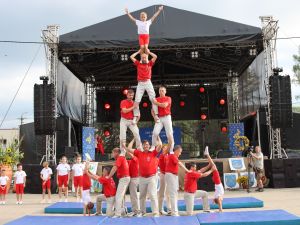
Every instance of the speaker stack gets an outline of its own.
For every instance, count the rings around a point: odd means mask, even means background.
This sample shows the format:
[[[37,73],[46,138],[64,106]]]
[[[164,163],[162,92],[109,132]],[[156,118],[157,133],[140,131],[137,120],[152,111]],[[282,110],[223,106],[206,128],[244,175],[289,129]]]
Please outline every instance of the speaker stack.
[[[35,134],[38,135],[50,135],[54,134],[56,125],[55,118],[55,112],[54,85],[52,84],[48,84],[44,82],[44,84],[35,84],[34,87],[34,114]]]

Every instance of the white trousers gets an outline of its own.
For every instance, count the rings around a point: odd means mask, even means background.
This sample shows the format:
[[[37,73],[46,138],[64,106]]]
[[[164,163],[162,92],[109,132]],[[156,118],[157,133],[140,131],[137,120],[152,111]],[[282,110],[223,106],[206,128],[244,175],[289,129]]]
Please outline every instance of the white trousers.
[[[171,214],[178,214],[178,188],[179,190],[178,176],[174,174],[170,173],[166,173],[165,175],[166,187],[166,191],[169,196],[170,200],[171,210]]]
[[[168,194],[166,193],[166,189],[165,174],[161,173],[159,174],[160,184],[158,194],[158,200],[159,210],[160,212],[164,210],[163,204],[164,200],[165,195],[166,196],[166,200],[167,208],[168,211],[171,211],[170,199]]]
[[[155,175],[147,178],[141,177],[139,179],[140,203],[141,212],[146,214],[146,200],[147,194],[150,199],[152,212],[155,215],[159,215],[158,207],[157,190],[157,176]]]
[[[146,80],[148,81],[139,81],[136,89],[135,100],[135,102],[140,103],[145,91],[146,91],[149,97],[149,99],[152,103],[152,108],[155,114],[157,115],[158,113],[158,109],[157,105],[153,104],[153,100],[156,96],[151,80]],[[134,116],[140,116],[140,112],[139,108],[135,108],[133,112],[134,112]]]
[[[170,152],[173,152],[174,144],[173,130],[172,123],[171,115],[166,115],[168,116],[160,117],[160,122],[155,124],[152,136],[152,145],[155,146],[157,145],[157,139],[162,129],[165,128],[166,133],[168,141],[171,145],[170,148]]]
[[[139,213],[140,209],[139,204],[138,194],[139,178],[131,178],[130,181],[129,185],[130,197],[132,209],[132,212],[137,213]]]
[[[184,192],[184,198],[186,205],[186,209],[187,215],[191,215],[193,214],[194,206],[194,199],[197,198],[202,198],[203,208],[203,210],[209,210],[210,208],[208,198],[208,193],[206,191],[198,190],[194,193],[192,193]]]
[[[130,182],[130,177],[124,177],[120,179],[119,180],[119,181],[116,194],[115,201],[115,215],[117,216],[121,216],[123,207],[124,205],[124,200],[126,192],[127,189]]]
[[[127,128],[129,128],[133,134],[134,138],[135,138],[136,148],[139,148],[141,144],[141,141],[139,133],[139,129],[137,125],[135,123],[133,126],[132,121],[133,120],[129,120],[122,118],[121,117],[120,124],[120,136],[119,134],[120,140],[120,149],[122,149],[122,143],[126,143],[126,136]]]
[[[97,208],[97,212],[98,214],[102,213],[102,202],[105,201],[106,201],[106,215],[109,216],[113,216],[114,205],[115,201],[115,196],[106,198],[104,194],[100,194],[102,195],[97,196],[96,203]]]

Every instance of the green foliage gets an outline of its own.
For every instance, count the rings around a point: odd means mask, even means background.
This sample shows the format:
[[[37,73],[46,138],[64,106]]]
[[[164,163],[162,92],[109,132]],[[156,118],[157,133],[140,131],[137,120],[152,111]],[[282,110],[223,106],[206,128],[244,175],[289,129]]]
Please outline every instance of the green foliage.
[[[297,84],[300,84],[300,52],[299,50],[299,55],[293,55],[293,57],[295,64],[293,67],[293,71],[295,74],[296,80],[295,80]]]
[[[12,142],[8,147],[4,148],[1,145],[0,148],[0,165],[8,165],[13,166],[20,162],[20,160],[24,157],[24,153],[20,151],[19,150],[20,145],[21,141],[14,141],[16,142]]]

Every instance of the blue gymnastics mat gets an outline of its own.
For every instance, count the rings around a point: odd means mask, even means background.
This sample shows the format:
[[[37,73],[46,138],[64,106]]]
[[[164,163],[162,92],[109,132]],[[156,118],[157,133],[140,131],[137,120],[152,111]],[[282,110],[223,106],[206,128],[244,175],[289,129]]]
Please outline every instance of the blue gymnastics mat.
[[[26,216],[5,224],[8,225],[25,225],[40,224],[63,225],[69,224],[76,225],[124,225],[128,224],[143,225],[180,225],[184,224],[193,225],[300,225],[300,218],[283,210],[267,210],[265,211],[253,211],[235,212],[213,213],[201,213],[194,216],[166,217],[168,216],[155,218],[154,217],[132,218],[116,218],[116,219],[98,216],[85,217],[81,216]]]
[[[223,209],[245,208],[256,208],[263,207],[263,201],[260,200],[253,197],[243,197],[239,198],[225,198],[223,202]],[[81,214],[83,211],[83,207],[82,203],[74,202],[59,202],[51,205],[45,208],[44,212],[47,213],[72,214]],[[202,201],[198,199],[195,202],[194,209],[197,210],[202,210],[203,208]],[[187,209],[186,208],[184,200],[179,200],[178,203],[178,207],[179,211],[184,211]],[[146,204],[146,208],[147,212],[151,212],[151,205],[149,201],[147,201]],[[131,204],[130,202],[126,202],[126,206],[128,210],[128,212],[131,212]],[[210,203],[211,209],[216,209],[219,207],[215,204],[213,204],[210,200]],[[104,202],[103,206],[103,210],[104,214],[106,210],[106,206]],[[95,211],[95,207],[93,211],[94,213]]]

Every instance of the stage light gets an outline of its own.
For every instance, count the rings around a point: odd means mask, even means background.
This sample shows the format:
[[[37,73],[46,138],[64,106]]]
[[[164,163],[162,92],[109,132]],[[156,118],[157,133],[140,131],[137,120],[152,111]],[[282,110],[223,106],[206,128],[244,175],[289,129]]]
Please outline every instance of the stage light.
[[[207,119],[207,115],[203,113],[202,113],[200,117],[202,121],[203,120],[206,120]]]
[[[206,48],[204,51],[205,58],[206,57],[210,57],[211,56],[211,52],[209,48]]]
[[[200,93],[204,93],[205,92],[205,88],[204,87],[200,87],[199,89]]]
[[[221,131],[222,133],[226,133],[227,131],[227,127],[223,126],[225,127],[221,127]]]
[[[63,56],[62,59],[63,63],[69,63],[70,61],[70,60],[69,56]]]
[[[104,130],[104,135],[105,137],[109,137],[110,135],[110,131],[108,130]]]
[[[147,102],[143,102],[142,106],[145,108],[149,107],[148,106],[148,103]]]
[[[181,51],[179,50],[177,50],[176,53],[176,57],[177,59],[181,59],[183,55]]]
[[[111,107],[112,106],[108,103],[105,103],[104,106],[105,110],[109,110]]]
[[[220,130],[222,133],[226,133],[228,130],[227,126],[227,122],[225,121],[221,121],[220,124]]]
[[[219,100],[219,104],[221,105],[224,105],[226,101],[222,98]]]
[[[240,48],[238,46],[235,50],[235,54],[238,56],[241,56],[242,53]]]
[[[185,102],[184,101],[180,101],[180,107],[184,107],[185,106]]]
[[[256,56],[257,52],[257,49],[256,48],[253,48],[249,49],[249,55],[252,56]]]
[[[194,59],[198,58],[199,56],[199,55],[198,51],[192,51],[191,54],[191,58]]]
[[[112,59],[114,62],[118,60],[118,55],[115,51],[112,55]]]
[[[123,89],[122,93],[124,94],[122,95],[127,95],[128,91],[128,89],[126,87],[125,89]]]
[[[128,61],[128,54],[121,54],[121,61]]]

